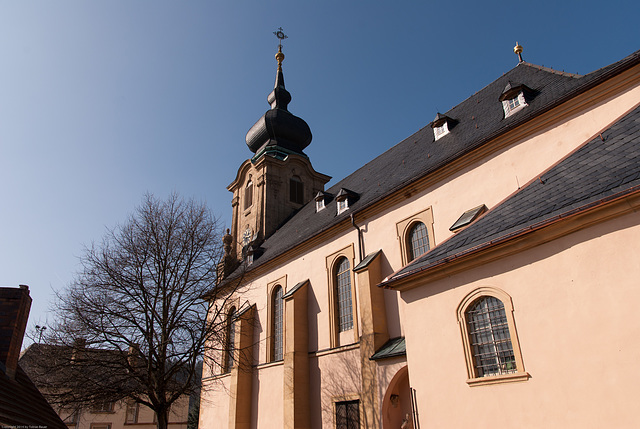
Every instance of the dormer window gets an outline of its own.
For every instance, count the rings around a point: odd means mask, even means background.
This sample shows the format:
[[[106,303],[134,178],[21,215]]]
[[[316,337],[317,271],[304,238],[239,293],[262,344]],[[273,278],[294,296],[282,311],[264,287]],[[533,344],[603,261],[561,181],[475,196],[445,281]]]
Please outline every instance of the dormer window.
[[[525,100],[524,94],[521,90],[517,96],[511,99],[503,100],[502,102],[505,115],[505,118],[510,116],[521,110],[528,105]]]
[[[347,210],[349,207],[348,202],[348,198],[347,200],[346,198],[342,200],[337,202],[338,205],[337,214],[340,214]]]
[[[435,142],[441,138],[446,135],[450,132],[449,128],[454,124],[454,121],[450,118],[438,112],[435,118],[429,125],[433,128]]]
[[[446,122],[441,126],[437,127],[433,127],[435,140],[437,140],[441,137],[449,133],[448,126]]]
[[[506,118],[528,106],[525,96],[525,92],[529,90],[525,85],[519,84],[514,84],[509,82],[505,88],[499,99],[502,103],[504,112]]]
[[[337,206],[337,213],[338,215],[344,212],[349,209],[351,203],[355,202],[358,196],[357,194],[353,192],[346,189],[342,188],[336,196]]]
[[[322,191],[320,191],[316,194],[315,198],[316,208],[316,212],[323,210],[326,206],[327,200],[328,202],[330,198],[330,194],[328,194]]]

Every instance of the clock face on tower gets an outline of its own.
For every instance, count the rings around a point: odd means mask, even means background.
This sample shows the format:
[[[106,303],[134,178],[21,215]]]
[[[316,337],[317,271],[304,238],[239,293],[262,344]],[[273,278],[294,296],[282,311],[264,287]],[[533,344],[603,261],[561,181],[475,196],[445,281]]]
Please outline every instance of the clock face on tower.
[[[243,246],[246,246],[250,242],[253,235],[253,232],[250,227],[247,227],[247,228],[242,235],[242,242]]]

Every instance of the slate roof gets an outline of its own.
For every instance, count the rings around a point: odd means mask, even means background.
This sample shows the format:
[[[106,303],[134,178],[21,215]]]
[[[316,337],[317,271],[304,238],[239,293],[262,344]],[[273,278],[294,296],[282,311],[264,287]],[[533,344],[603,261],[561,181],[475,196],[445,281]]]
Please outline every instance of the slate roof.
[[[640,192],[640,106],[618,121],[599,136],[588,142],[533,181],[487,213],[467,228],[414,261],[391,276],[382,285],[389,286],[394,281],[428,269],[497,242],[501,242],[523,232],[544,226],[553,221],[634,192]]]
[[[253,269],[341,222],[350,216],[374,204],[407,185],[433,172],[454,160],[499,136],[640,62],[640,50],[618,62],[583,76],[565,73],[523,62],[518,65],[490,84],[444,114],[456,122],[449,133],[435,142],[432,128],[428,125],[393,147],[330,188],[326,192],[335,196],[342,187],[351,190],[359,196],[358,200],[353,202],[348,210],[337,216],[335,199],[327,203],[326,208],[316,213],[313,200],[303,207],[262,244],[264,252],[248,269]],[[502,106],[498,100],[508,82],[518,82],[525,85],[534,92],[528,102],[529,106],[512,116],[505,119]]]

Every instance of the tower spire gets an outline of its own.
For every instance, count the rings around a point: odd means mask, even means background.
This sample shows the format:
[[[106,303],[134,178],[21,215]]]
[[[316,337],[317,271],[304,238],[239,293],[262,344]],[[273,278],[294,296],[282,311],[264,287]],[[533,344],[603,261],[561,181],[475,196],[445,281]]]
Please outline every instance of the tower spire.
[[[245,140],[251,151],[255,153],[254,160],[265,154],[283,158],[289,153],[295,153],[304,156],[303,149],[307,147],[311,141],[312,135],[307,123],[302,119],[291,114],[288,110],[288,105],[291,100],[291,94],[286,90],[282,67],[284,56],[282,49],[282,41],[287,38],[281,26],[273,34],[279,39],[278,50],[275,56],[277,63],[276,79],[273,91],[269,94],[267,100],[271,107],[253,126],[248,132]]]
[[[274,32],[279,41],[278,47],[278,51],[275,56],[277,63],[277,68],[276,79],[273,91],[268,95],[268,101],[272,108],[273,109],[277,108],[286,110],[289,102],[291,101],[291,96],[285,87],[284,78],[282,68],[282,63],[285,57],[282,51],[282,40],[289,38],[284,33],[281,26],[277,31]]]

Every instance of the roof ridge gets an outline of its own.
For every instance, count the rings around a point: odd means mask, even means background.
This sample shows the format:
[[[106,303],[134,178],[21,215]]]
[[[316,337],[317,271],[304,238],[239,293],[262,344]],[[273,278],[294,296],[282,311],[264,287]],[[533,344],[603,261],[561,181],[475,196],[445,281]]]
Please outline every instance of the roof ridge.
[[[543,65],[540,65],[524,61],[521,63],[519,63],[517,67],[521,65],[526,65],[535,68],[539,70],[545,71],[563,76],[571,77],[576,78],[581,78],[585,76],[577,73],[573,73],[557,70],[550,67],[547,67]]]
[[[558,71],[524,62],[520,63],[450,109],[444,114],[456,120],[466,119],[458,115],[475,114],[477,103],[486,103],[492,110],[483,111],[479,128],[473,116],[457,125],[456,131],[439,143],[435,143],[432,130],[426,125],[375,156],[324,191],[335,194],[341,187],[361,192],[361,199],[350,208],[351,213],[356,214],[416,180],[460,157],[501,135],[512,130],[633,66],[640,63],[640,51],[631,55],[607,67],[603,71],[582,76]],[[343,221],[347,217],[323,210],[317,213],[311,202],[302,207],[268,239],[264,243],[265,253],[253,263],[251,269],[258,267]],[[543,91],[533,99],[526,113],[505,121],[498,98],[501,89],[498,84],[510,78],[532,85],[533,89]],[[416,151],[423,151],[423,156],[416,156]],[[398,170],[389,170],[395,166]]]

